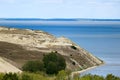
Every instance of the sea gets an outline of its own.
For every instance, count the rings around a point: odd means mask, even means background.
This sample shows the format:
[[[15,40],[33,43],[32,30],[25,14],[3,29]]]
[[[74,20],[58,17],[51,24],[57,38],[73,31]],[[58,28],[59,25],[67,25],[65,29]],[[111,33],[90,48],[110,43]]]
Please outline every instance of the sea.
[[[68,38],[75,42],[77,44],[81,47],[85,49],[95,56],[96,56],[105,62],[105,64],[93,69],[87,71],[81,74],[95,74],[103,76],[105,76],[108,74],[112,74],[120,77],[120,20],[103,20],[105,21],[99,20],[80,20],[82,21],[74,20],[23,20],[7,20],[1,19],[0,22],[0,26],[4,26],[8,27],[24,29],[41,30],[42,30],[54,35],[54,36],[59,37],[63,36]]]

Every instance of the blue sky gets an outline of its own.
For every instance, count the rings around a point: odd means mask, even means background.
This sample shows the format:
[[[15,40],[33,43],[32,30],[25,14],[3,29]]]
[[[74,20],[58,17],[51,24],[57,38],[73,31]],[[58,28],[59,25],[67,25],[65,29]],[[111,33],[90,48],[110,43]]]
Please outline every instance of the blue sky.
[[[105,19],[103,18],[110,19],[120,19],[120,0],[0,0],[0,18],[96,18]]]

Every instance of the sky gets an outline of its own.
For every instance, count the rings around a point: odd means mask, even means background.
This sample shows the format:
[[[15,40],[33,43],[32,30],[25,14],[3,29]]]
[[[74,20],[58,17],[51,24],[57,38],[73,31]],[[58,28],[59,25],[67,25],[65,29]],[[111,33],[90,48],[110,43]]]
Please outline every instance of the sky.
[[[0,0],[0,18],[44,18],[46,19],[51,18],[89,18],[106,19],[120,19],[120,0]]]

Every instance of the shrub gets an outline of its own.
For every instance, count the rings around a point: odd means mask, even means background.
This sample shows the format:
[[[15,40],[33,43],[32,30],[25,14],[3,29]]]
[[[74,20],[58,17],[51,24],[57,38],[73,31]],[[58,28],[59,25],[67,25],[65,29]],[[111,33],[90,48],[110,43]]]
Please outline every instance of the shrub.
[[[72,49],[77,50],[77,47],[73,46],[71,46]]]
[[[107,80],[103,78],[105,77],[102,76],[89,74],[87,74],[81,77],[78,75],[79,79],[80,80]],[[76,80],[77,80],[77,79],[76,78]]]
[[[49,75],[43,76],[45,75],[41,74],[41,72],[34,73],[26,72],[21,73],[23,74],[19,74],[19,80],[54,80],[55,76],[47,76]]]
[[[7,73],[4,75],[2,80],[18,80],[18,77],[16,73]]]
[[[76,65],[76,63],[74,62],[71,63],[74,65]]]
[[[3,73],[0,73],[0,80],[2,80],[4,75]]]
[[[56,80],[66,80],[66,76],[67,76],[66,72],[64,70],[60,70],[62,71],[59,71],[56,77]]]
[[[105,80],[120,80],[120,78],[115,76],[111,74],[109,74],[107,75]]]
[[[42,62],[38,61],[29,61],[22,67],[23,71],[35,72],[40,71],[44,71],[44,64]]]
[[[22,80],[32,80],[32,79],[29,75],[25,74],[22,75]]]
[[[57,74],[57,72],[58,72],[56,63],[52,62],[49,62],[46,68],[46,73],[49,74]]]
[[[43,60],[44,64],[44,66],[46,69],[46,73],[49,74],[56,74],[59,72],[57,71],[64,70],[66,66],[65,59],[64,60],[63,56],[57,54],[57,52],[52,52],[50,53],[49,54],[44,56]]]
[[[72,57],[72,54],[69,55]]]

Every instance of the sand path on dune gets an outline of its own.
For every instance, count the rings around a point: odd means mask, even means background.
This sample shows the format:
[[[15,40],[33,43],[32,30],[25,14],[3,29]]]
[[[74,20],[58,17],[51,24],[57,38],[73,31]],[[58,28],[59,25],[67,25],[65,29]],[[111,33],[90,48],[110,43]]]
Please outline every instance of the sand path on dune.
[[[10,73],[8,72],[17,73],[21,73],[22,71],[9,63],[0,57],[0,73]]]

